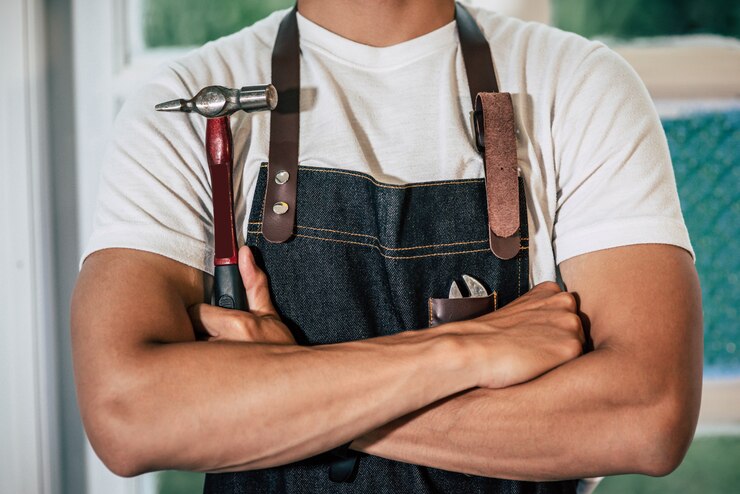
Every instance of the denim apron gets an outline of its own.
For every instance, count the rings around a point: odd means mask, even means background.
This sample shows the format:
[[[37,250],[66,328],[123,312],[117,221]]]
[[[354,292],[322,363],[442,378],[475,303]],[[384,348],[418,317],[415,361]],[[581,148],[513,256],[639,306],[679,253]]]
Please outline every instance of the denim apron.
[[[369,175],[347,170],[297,165],[297,191],[294,232],[289,241],[277,243],[266,240],[263,229],[266,209],[272,205],[266,199],[269,173],[267,163],[261,165],[249,219],[246,242],[256,252],[259,265],[268,275],[273,303],[300,345],[330,344],[394,334],[406,330],[423,330],[431,325],[430,299],[446,297],[452,281],[467,273],[482,282],[493,296],[495,308],[499,308],[528,291],[528,252],[527,215],[522,180],[519,184],[521,248],[516,256],[506,261],[493,255],[489,243],[485,179],[450,180],[396,185],[379,182]],[[326,474],[336,457],[327,453],[283,466],[252,471],[206,475],[205,493],[368,493],[377,494],[420,493],[450,493],[551,494],[576,492],[576,481],[542,483],[511,481],[468,475],[361,454],[355,475],[350,482],[332,482]]]

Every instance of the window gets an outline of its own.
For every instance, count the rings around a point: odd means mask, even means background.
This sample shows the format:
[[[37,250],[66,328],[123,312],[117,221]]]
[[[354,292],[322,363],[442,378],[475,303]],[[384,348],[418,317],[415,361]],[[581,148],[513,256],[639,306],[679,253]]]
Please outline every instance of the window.
[[[291,7],[295,2],[291,0],[263,0],[259,1],[229,0],[221,0],[216,4],[199,0],[142,0],[144,23],[144,43],[148,48],[201,45],[208,41],[230,34],[254,23],[276,10]]]
[[[740,35],[740,13],[736,2],[729,0],[698,1],[694,0],[652,0],[648,2],[641,0],[623,0],[619,2],[606,2],[598,0],[553,0],[553,24],[563,29],[581,34],[588,37],[603,36],[622,38],[681,35],[705,33],[736,37]]]

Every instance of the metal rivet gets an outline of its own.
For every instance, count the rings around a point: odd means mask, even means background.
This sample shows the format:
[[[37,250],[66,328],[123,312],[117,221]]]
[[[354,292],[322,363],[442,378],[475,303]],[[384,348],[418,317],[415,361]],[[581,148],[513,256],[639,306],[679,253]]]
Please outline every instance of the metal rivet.
[[[289,208],[288,204],[284,202],[278,202],[273,205],[273,211],[275,214],[282,215],[288,212]]]
[[[275,177],[275,181],[278,185],[282,185],[288,182],[290,178],[290,175],[288,171],[282,170],[277,173]]]

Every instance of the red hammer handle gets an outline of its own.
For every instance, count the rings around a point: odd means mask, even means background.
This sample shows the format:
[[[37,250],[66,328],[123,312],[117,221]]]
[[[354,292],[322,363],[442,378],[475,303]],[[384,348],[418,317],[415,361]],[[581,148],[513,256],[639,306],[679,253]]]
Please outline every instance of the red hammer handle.
[[[234,218],[232,169],[233,171],[233,140],[228,116],[207,120],[206,139],[207,158],[211,177],[213,209],[213,220],[215,244],[215,288],[215,301],[218,306],[235,309],[247,310],[246,298],[242,281],[239,273],[235,223]]]
[[[232,180],[233,158],[233,141],[228,117],[221,117],[207,120],[206,141],[206,148],[209,168],[211,177],[215,244],[215,265],[238,264],[236,237],[233,208],[233,184]]]

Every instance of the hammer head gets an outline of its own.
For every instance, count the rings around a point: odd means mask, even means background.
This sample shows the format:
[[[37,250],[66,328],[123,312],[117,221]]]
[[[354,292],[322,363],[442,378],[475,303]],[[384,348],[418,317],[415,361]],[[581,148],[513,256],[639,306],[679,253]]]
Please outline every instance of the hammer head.
[[[209,118],[216,118],[231,115],[237,111],[242,110],[248,113],[275,109],[278,99],[277,92],[273,85],[250,86],[239,89],[233,89],[220,86],[208,86],[199,91],[197,95],[190,100],[178,99],[162,103],[155,106],[156,111],[175,111],[189,113],[193,112]]]

